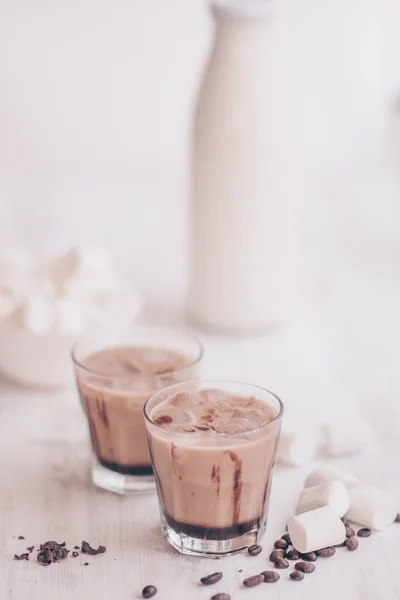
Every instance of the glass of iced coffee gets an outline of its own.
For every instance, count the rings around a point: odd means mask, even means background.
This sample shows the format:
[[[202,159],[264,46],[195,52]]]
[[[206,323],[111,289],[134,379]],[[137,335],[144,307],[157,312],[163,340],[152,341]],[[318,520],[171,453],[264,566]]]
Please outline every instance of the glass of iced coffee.
[[[99,487],[122,494],[155,490],[155,482],[149,453],[143,409],[146,400],[157,391],[169,385],[198,377],[198,371],[203,352],[200,342],[195,338],[183,333],[152,328],[138,328],[123,334],[109,334],[81,341],[74,348],[72,353],[78,390],[84,410],[88,420],[92,446],[92,480]]]
[[[158,392],[147,401],[144,409],[152,462],[157,484],[163,533],[171,545],[181,553],[214,556],[230,554],[256,542],[262,537],[266,527],[272,473],[275,462],[283,412],[282,402],[272,393],[256,386],[237,382],[209,381],[177,384]]]

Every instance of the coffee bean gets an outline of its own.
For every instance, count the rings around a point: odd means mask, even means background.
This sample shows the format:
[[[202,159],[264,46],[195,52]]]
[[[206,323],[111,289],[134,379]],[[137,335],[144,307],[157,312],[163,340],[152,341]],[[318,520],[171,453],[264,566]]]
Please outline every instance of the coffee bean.
[[[291,545],[292,542],[291,541],[290,535],[287,533],[286,533],[282,535],[281,538],[282,539],[288,543],[288,545]]]
[[[284,569],[289,567],[289,562],[284,558],[277,558],[274,562],[274,564],[275,568],[280,569]]]
[[[299,562],[295,564],[295,569],[303,573],[309,574],[314,572],[315,570],[315,565],[311,563],[307,562]]]
[[[304,573],[303,573],[299,571],[292,571],[294,572],[290,573],[290,579],[294,581],[300,581],[304,579]]]
[[[75,551],[72,552],[72,557],[78,557],[79,555],[79,553]]]
[[[307,553],[301,554],[302,559],[308,562],[314,562],[316,561],[318,557],[316,553],[317,552],[309,552]]]
[[[288,543],[288,542],[282,539],[280,539],[275,542],[274,547],[276,549],[280,549],[287,550],[289,544]]]
[[[356,537],[353,536],[353,537],[348,538],[345,545],[346,545],[346,547],[349,551],[353,551],[357,549],[358,545],[358,541]]]
[[[156,587],[152,585],[147,585],[149,586],[144,587],[142,591],[142,597],[147,599],[152,597],[157,593],[157,589]]]
[[[101,545],[96,549],[92,548],[88,542],[84,541],[82,541],[82,552],[91,555],[95,555],[106,552],[106,547]]]
[[[299,560],[300,558],[300,553],[294,548],[291,549],[286,552],[286,553],[285,557],[289,560]]]
[[[352,537],[355,535],[355,532],[353,528],[348,525],[345,528],[347,538]]]
[[[211,600],[231,600],[231,596],[229,594],[223,593],[219,593],[213,596],[212,596]]]
[[[265,571],[260,574],[264,577],[264,582],[267,583],[272,583],[276,582],[280,579],[280,575],[277,572],[273,571]]]
[[[400,523],[400,513],[398,513],[396,517],[394,522],[399,523]]]
[[[334,547],[326,547],[328,548],[324,548],[317,551],[317,554],[319,557],[326,558],[332,557],[335,553],[336,551]]]
[[[358,536],[363,538],[370,537],[371,535],[371,530],[368,528],[362,528],[358,530],[357,534]]]
[[[248,547],[248,553],[252,556],[256,556],[262,552],[262,547],[259,545],[255,544]]]
[[[222,572],[216,572],[214,573],[209,575],[201,578],[200,580],[203,585],[210,585],[214,584],[218,582],[222,579],[223,575]]]
[[[243,581],[243,585],[246,587],[254,587],[264,582],[264,576],[261,574],[257,574],[259,575],[255,575],[248,578]]]
[[[284,558],[285,556],[285,552],[284,550],[276,549],[273,551],[272,551],[269,557],[269,559],[271,562],[275,562],[278,558]]]

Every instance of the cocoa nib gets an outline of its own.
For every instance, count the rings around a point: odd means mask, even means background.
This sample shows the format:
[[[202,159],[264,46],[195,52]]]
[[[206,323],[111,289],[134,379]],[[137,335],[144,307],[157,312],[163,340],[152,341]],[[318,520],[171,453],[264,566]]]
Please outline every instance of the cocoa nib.
[[[91,555],[95,555],[106,552],[106,547],[101,545],[96,549],[92,548],[88,542],[84,541],[82,541],[82,552]]]

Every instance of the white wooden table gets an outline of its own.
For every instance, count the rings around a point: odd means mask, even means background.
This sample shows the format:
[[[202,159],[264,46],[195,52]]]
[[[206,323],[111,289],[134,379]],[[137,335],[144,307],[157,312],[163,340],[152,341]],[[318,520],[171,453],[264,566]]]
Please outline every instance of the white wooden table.
[[[294,506],[306,469],[277,469],[274,481],[268,531],[263,541],[264,552],[254,559],[245,553],[218,561],[181,556],[170,548],[160,534],[156,495],[121,497],[95,489],[88,479],[89,451],[85,421],[73,389],[58,393],[27,392],[4,383],[0,395],[0,464],[2,476],[0,499],[0,598],[14,600],[67,600],[90,598],[124,600],[139,598],[142,588],[149,583],[158,586],[158,600],[208,599],[218,591],[226,591],[235,599],[291,599],[396,600],[400,599],[400,573],[399,566],[400,524],[360,541],[360,548],[352,554],[341,548],[333,559],[318,560],[316,572],[299,583],[288,580],[288,571],[282,571],[279,583],[246,590],[240,583],[243,579],[268,567],[268,555],[273,542],[281,534]],[[346,417],[350,404],[358,404],[374,425],[377,441],[368,454],[336,461],[371,482],[400,494],[400,386],[397,313],[398,290],[389,295],[387,287],[374,285],[370,275],[356,279],[351,296],[341,274],[341,285],[334,286],[327,295],[285,331],[262,338],[237,340],[203,336],[206,347],[204,376],[241,379],[268,386],[283,397],[288,415],[302,423],[316,421],[336,410],[343,410]],[[93,557],[82,555],[44,569],[35,560],[16,562],[12,555],[48,539],[67,542],[70,548],[85,539],[94,545],[107,545],[107,554]],[[223,581],[210,589],[200,586],[199,578],[216,570],[224,571]],[[371,313],[372,305],[366,304],[366,286],[374,292],[373,302],[381,307],[380,313]]]

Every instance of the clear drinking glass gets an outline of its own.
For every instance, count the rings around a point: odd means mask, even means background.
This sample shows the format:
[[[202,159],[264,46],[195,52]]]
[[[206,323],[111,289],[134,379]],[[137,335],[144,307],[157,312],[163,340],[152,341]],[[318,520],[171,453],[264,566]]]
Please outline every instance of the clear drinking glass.
[[[158,392],[147,401],[144,410],[152,462],[157,484],[163,533],[170,544],[179,551],[185,554],[220,556],[236,552],[258,541],[265,533],[273,468],[275,464],[283,411],[283,405],[279,398],[272,393],[259,387],[243,383],[219,381],[204,381],[177,384]],[[261,417],[254,430],[235,433],[221,433],[191,429],[190,422],[187,431],[170,431],[159,424],[169,416],[163,416],[152,419],[152,415],[164,410],[160,404],[181,394],[199,397],[199,392],[208,391],[209,396],[219,402],[217,394],[221,391],[235,397],[254,398],[269,405],[269,418]],[[227,429],[232,421],[227,421]]]
[[[99,487],[122,494],[154,490],[155,485],[143,415],[143,407],[147,399],[158,390],[175,383],[198,378],[199,364],[203,354],[202,346],[197,339],[184,333],[154,328],[137,328],[122,334],[108,334],[81,341],[74,348],[72,352],[78,390],[88,422],[92,445],[92,482]]]

